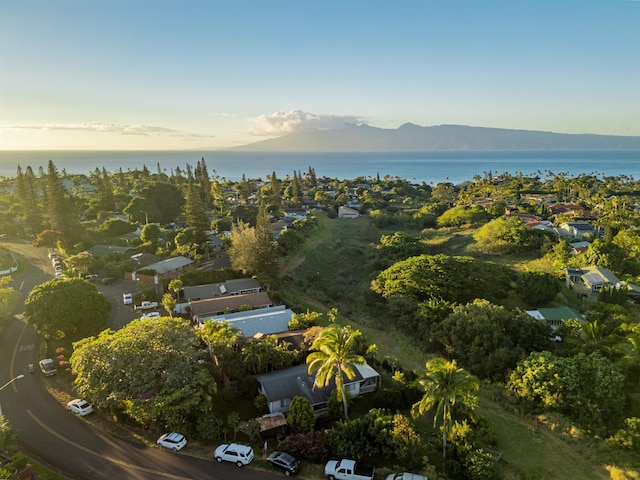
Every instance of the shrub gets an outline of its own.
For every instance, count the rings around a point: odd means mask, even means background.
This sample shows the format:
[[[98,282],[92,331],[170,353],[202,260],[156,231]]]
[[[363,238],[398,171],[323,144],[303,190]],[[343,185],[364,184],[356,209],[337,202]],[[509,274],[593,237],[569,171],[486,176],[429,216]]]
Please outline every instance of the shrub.
[[[329,460],[331,454],[327,440],[327,437],[324,431],[311,431],[311,432],[296,434],[286,438],[278,444],[278,450],[282,450],[287,452],[294,456],[315,463],[322,464]]]

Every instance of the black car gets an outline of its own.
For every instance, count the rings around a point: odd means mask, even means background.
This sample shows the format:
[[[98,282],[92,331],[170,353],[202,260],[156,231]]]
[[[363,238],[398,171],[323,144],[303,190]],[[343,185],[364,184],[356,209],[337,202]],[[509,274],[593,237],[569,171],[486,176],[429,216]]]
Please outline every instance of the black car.
[[[287,476],[291,476],[297,474],[300,469],[300,461],[291,455],[284,452],[275,451],[269,455],[267,459],[268,462],[275,467],[284,471]]]

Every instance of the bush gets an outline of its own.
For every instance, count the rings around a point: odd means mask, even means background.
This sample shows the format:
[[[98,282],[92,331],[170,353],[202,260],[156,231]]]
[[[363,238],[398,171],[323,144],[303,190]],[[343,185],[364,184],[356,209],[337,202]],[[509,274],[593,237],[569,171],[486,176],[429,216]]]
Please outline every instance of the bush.
[[[311,432],[296,434],[288,437],[279,443],[277,447],[280,450],[285,451],[296,457],[309,461],[313,463],[322,464],[326,463],[329,459],[331,455],[326,435],[324,431],[311,431]]]

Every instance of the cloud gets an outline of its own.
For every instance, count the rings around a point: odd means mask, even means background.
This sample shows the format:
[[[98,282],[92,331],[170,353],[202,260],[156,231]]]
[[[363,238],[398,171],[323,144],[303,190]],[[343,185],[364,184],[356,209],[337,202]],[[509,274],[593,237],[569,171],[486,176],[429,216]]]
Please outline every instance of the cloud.
[[[34,124],[12,125],[0,125],[0,129],[17,130],[61,131],[97,132],[98,133],[112,133],[126,135],[130,135],[151,136],[155,135],[188,138],[213,138],[213,135],[207,135],[195,134],[164,127],[150,125],[136,124],[113,124],[97,122],[91,122],[79,124]]]
[[[341,128],[347,123],[352,123],[359,124],[364,123],[363,118],[356,116],[316,114],[303,112],[299,110],[287,112],[278,112],[268,115],[264,114],[250,119],[251,125],[249,133],[256,136],[274,136],[307,131],[324,130]]]

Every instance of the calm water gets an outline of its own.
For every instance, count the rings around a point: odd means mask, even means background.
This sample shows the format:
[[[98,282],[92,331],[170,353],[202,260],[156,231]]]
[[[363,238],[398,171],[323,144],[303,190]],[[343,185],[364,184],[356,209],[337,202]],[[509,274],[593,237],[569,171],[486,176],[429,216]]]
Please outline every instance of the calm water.
[[[625,175],[636,180],[640,179],[640,150],[590,151],[556,151],[394,152],[296,153],[265,153],[210,151],[0,151],[0,176],[15,177],[18,164],[24,169],[29,164],[37,174],[40,166],[45,167],[52,159],[59,171],[87,174],[96,168],[105,167],[108,171],[141,169],[145,164],[152,173],[159,168],[167,173],[176,167],[185,168],[188,163],[193,167],[201,158],[205,159],[210,175],[214,172],[221,177],[238,182],[244,174],[248,178],[263,178],[275,171],[278,178],[292,176],[294,171],[306,173],[311,165],[319,177],[349,179],[390,175],[411,181],[432,184],[444,182],[460,183],[489,172],[545,176],[549,173],[565,173],[571,178],[583,173],[596,175],[600,177]]]

